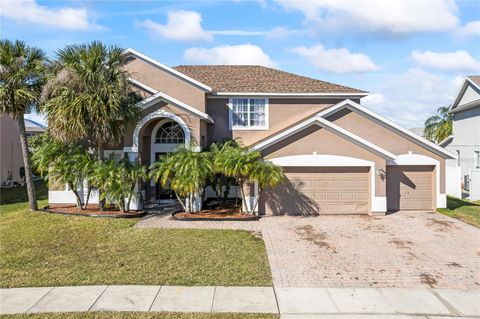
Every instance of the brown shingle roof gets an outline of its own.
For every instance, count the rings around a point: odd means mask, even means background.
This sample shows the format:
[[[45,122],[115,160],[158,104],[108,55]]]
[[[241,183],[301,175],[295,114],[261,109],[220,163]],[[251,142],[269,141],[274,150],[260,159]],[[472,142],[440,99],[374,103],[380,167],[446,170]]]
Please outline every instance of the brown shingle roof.
[[[469,79],[476,84],[480,86],[480,76],[468,76]]]
[[[196,65],[192,66],[182,65],[173,68],[176,70],[196,80],[213,88],[214,92],[219,92],[280,93],[367,93],[360,90],[303,76],[296,75],[291,73],[261,66],[255,65]]]

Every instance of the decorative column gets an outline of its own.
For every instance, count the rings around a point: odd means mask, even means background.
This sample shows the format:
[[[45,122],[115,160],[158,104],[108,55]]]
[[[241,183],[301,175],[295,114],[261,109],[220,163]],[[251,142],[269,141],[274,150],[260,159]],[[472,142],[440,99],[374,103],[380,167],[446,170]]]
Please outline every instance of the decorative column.
[[[137,183],[134,190],[137,194],[135,197],[134,195],[130,204],[130,209],[135,210],[142,210],[143,208],[143,204],[142,195],[139,187],[139,183]],[[129,150],[127,153],[128,158],[130,162],[133,162],[137,160],[139,156],[139,153],[134,151]]]

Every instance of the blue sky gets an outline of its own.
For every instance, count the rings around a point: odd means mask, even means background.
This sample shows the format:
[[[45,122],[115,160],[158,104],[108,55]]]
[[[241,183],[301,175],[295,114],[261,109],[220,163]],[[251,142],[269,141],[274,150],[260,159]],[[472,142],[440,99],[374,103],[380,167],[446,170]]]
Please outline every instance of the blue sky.
[[[426,0],[323,0],[301,1],[278,0],[266,1],[36,1],[19,1],[1,0],[1,37],[22,40],[42,48],[50,55],[67,44],[101,40],[105,43],[134,48],[170,66],[182,64],[260,64],[369,91],[372,95],[362,100],[362,104],[408,128],[422,126],[423,121],[439,107],[451,103],[465,75],[480,74],[480,1]]]

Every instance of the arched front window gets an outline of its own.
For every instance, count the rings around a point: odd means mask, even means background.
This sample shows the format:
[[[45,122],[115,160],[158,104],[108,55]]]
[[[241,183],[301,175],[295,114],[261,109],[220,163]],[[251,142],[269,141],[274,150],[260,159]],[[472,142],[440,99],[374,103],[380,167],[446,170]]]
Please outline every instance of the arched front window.
[[[184,132],[182,128],[178,123],[169,121],[165,123],[159,127],[155,137],[155,144],[176,144],[185,143],[185,139]]]

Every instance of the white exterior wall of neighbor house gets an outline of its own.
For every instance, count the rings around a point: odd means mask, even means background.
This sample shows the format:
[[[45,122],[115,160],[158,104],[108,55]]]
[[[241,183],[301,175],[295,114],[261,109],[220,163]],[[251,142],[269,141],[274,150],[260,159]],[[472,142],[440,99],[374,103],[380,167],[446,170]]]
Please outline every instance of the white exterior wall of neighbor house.
[[[480,107],[474,108],[459,112],[453,114],[453,138],[449,145],[444,148],[460,156],[455,162],[451,160],[447,162],[447,166],[461,166],[461,179],[464,186],[468,186],[468,181],[466,181],[470,170],[477,169],[475,166],[475,160],[476,152],[480,152]]]

